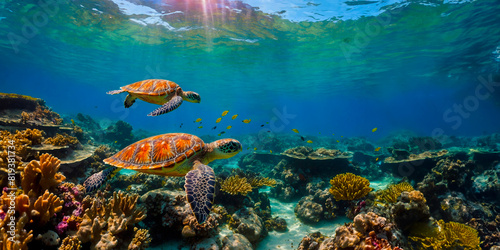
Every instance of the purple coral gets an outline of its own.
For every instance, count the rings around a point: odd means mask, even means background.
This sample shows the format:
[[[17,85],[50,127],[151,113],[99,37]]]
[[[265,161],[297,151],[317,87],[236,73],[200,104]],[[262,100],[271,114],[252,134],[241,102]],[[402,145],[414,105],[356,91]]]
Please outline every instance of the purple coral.
[[[56,230],[59,235],[61,235],[65,233],[67,231],[68,227],[68,221],[70,217],[68,216],[64,216],[62,221],[56,226]]]

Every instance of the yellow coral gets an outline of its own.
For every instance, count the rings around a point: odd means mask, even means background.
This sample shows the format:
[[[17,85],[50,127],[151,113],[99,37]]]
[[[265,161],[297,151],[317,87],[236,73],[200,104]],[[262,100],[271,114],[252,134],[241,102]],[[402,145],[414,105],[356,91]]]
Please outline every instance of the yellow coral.
[[[377,195],[377,200],[383,201],[387,203],[393,203],[397,202],[397,198],[400,196],[403,191],[407,191],[409,192],[414,190],[412,186],[407,182],[402,182],[402,183],[391,185],[384,190],[378,192]]]
[[[22,174],[21,186],[25,194],[32,198],[36,198],[37,197],[46,190],[52,189],[56,187],[63,181],[66,179],[65,176],[58,172],[60,165],[60,160],[57,158],[49,154],[44,154],[40,156],[40,161],[33,160],[25,167]]]
[[[240,194],[245,195],[252,191],[252,186],[248,183],[246,178],[242,178],[238,176],[231,176],[223,181],[221,185],[221,190],[228,193],[232,195]]]
[[[56,146],[68,146],[72,147],[76,146],[79,142],[79,140],[75,137],[69,135],[65,133],[63,134],[59,134],[59,132],[56,136],[48,138],[43,142],[46,144],[50,144]]]
[[[4,220],[0,220],[0,249],[5,250],[24,250],[28,249],[27,244],[32,241],[33,235],[31,229],[28,233],[23,227],[28,223],[29,219],[26,213],[24,213],[16,220],[15,231],[14,229],[15,234],[12,239],[15,241],[8,240],[11,235],[7,232],[10,231],[10,226],[7,230],[7,223],[11,221],[9,221],[9,216],[5,216]]]
[[[252,187],[253,188],[257,188],[263,186],[267,186],[274,187],[276,184],[276,180],[271,178],[265,177],[255,177],[250,179],[249,183]]]
[[[146,249],[148,248],[151,241],[151,238],[148,230],[146,229],[139,229],[135,227],[134,230],[135,234],[134,237],[128,247],[129,250],[139,250]]]
[[[480,250],[480,240],[478,233],[475,229],[463,224],[455,222],[450,222],[446,223],[441,219],[438,223],[439,227],[435,228],[430,228],[426,225],[415,228],[412,231],[409,238],[413,241],[422,246],[423,249],[463,249]]]
[[[81,249],[81,243],[77,236],[66,236],[68,237],[64,238],[61,245],[58,249],[61,250],[77,250]]]
[[[329,191],[334,197],[337,201],[342,200],[352,200],[359,199],[365,196],[373,189],[369,187],[369,181],[365,178],[356,175],[351,173],[347,173],[343,174],[339,174],[330,180],[331,187]]]

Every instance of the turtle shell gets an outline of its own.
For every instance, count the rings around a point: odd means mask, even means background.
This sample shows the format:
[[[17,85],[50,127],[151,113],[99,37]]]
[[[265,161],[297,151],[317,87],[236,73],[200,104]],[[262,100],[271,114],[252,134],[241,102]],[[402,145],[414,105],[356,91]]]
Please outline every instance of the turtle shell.
[[[175,171],[175,168],[182,165],[185,161],[200,153],[205,147],[204,142],[198,137],[193,135],[182,133],[171,133],[151,137],[141,140],[130,145],[120,151],[114,155],[104,160],[104,162],[116,167],[161,175],[185,175],[190,169]]]
[[[167,95],[176,91],[180,86],[174,82],[166,80],[158,79],[150,79],[137,82],[121,87],[122,90],[132,93],[142,95],[149,95],[158,96]]]

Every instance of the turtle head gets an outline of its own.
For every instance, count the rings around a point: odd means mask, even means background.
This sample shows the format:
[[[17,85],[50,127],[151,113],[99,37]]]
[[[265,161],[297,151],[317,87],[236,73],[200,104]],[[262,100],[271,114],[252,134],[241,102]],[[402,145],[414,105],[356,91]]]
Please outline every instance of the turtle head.
[[[242,151],[242,147],[241,143],[237,140],[233,139],[222,139],[214,142],[210,144],[213,150],[212,153],[212,160],[219,159],[225,159],[230,158]]]
[[[183,99],[189,102],[195,103],[199,103],[201,102],[201,98],[199,94],[195,92],[191,91],[185,91],[183,94]]]

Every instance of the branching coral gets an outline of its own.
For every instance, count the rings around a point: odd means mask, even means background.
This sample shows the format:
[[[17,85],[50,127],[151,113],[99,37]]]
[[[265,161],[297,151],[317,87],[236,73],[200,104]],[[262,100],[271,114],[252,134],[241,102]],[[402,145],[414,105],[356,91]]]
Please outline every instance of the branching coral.
[[[25,167],[23,173],[20,175],[22,176],[21,185],[24,192],[26,194],[31,198],[36,198],[45,191],[55,189],[60,183],[66,179],[65,176],[58,172],[60,165],[60,160],[57,158],[49,154],[44,154],[40,156],[40,161],[33,160]]]
[[[385,189],[378,192],[377,193],[377,199],[386,203],[396,203],[398,198],[404,190],[409,192],[414,190],[412,186],[407,182],[402,182],[402,183],[391,185]]]
[[[65,133],[61,134],[57,133],[56,136],[48,138],[43,142],[46,144],[50,144],[56,146],[69,146],[73,148],[74,148],[79,144],[79,140],[75,137],[69,135]]]
[[[426,225],[421,225],[413,229],[410,237],[409,238],[420,246],[425,249],[429,248],[436,249],[480,249],[480,239],[476,230],[464,224],[453,222],[449,222],[445,223],[442,219],[438,222],[439,228],[430,228]]]
[[[136,223],[144,219],[146,216],[144,208],[137,208],[136,203],[139,196],[137,195],[125,195],[120,192],[114,192],[113,197],[106,201],[101,198],[95,198],[91,201],[87,199],[83,201],[84,207],[88,207],[85,212],[77,234],[78,238],[84,243],[91,241],[92,248],[105,247],[109,248],[116,247],[117,242],[116,235],[128,229],[128,226]]]
[[[57,196],[53,194],[48,192],[48,190],[45,190],[45,193],[36,200],[30,208],[32,217],[37,217],[40,225],[43,225],[49,221],[52,216],[56,213],[61,211],[63,203]]]
[[[43,132],[37,129],[27,129],[22,131],[16,131],[15,135],[5,130],[0,131],[0,151],[6,151],[10,150],[15,151],[16,155],[20,157],[25,160],[28,158],[31,152],[29,146],[41,144],[43,137]]]
[[[359,199],[365,196],[373,189],[368,186],[370,185],[369,181],[365,178],[356,175],[351,173],[347,173],[345,174],[340,174],[336,176],[330,180],[331,187],[329,191],[334,197],[337,201],[342,200],[352,200]]]
[[[77,250],[81,249],[81,243],[77,236],[69,236],[65,238],[64,238],[61,245],[58,249],[61,250]]]
[[[231,176],[224,180],[221,185],[221,190],[228,193],[232,195],[240,194],[242,195],[246,195],[250,192],[252,191],[252,187],[250,183],[248,183],[246,178],[242,178],[238,176]]]
[[[0,220],[0,249],[5,250],[24,250],[29,249],[27,245],[33,238],[32,229],[28,233],[23,227],[28,223],[29,219],[26,213],[23,213],[21,217],[18,218],[15,224],[15,230],[11,230],[7,223],[11,222],[9,216],[4,216],[6,217]],[[13,234],[15,235],[11,235],[11,231]],[[9,227],[9,229],[6,228]]]
[[[249,184],[253,187],[251,188],[258,188],[263,186],[267,186],[274,187],[276,184],[276,180],[271,178],[265,177],[254,177],[249,180]]]
[[[149,246],[150,241],[151,243],[151,238],[148,230],[146,229],[139,229],[135,227],[134,230],[135,234],[134,237],[128,247],[128,249],[133,250],[138,250],[147,249]]]

